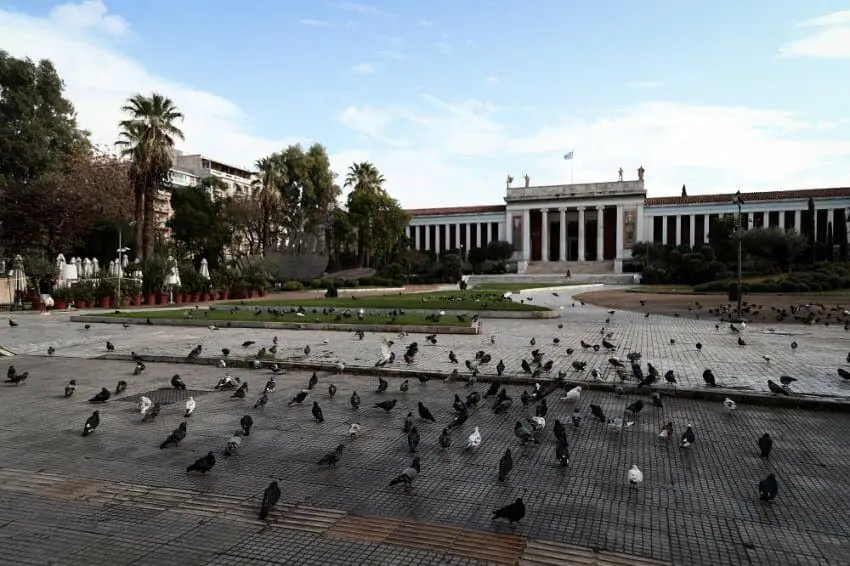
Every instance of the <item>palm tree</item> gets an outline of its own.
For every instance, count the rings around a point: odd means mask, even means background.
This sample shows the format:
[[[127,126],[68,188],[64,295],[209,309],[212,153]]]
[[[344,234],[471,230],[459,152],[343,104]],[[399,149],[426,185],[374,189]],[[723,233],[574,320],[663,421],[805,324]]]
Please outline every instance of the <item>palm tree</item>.
[[[259,159],[255,164],[260,174],[258,179],[254,181],[255,190],[253,196],[258,199],[262,211],[261,232],[260,236],[262,251],[266,252],[271,246],[271,232],[273,215],[281,201],[281,196],[279,184],[284,178],[285,174],[284,165],[275,154]]]
[[[357,238],[358,259],[362,268],[369,265],[369,256],[368,251],[372,245],[374,215],[378,197],[384,192],[382,186],[386,180],[378,169],[370,162],[353,163],[348,170],[344,185],[353,189],[348,197],[348,210],[352,227],[356,230]]]
[[[184,139],[183,132],[174,124],[178,120],[182,120],[184,116],[169,98],[157,93],[152,93],[149,97],[136,93],[121,109],[130,117],[120,122],[120,140],[116,143],[123,148],[121,152],[132,160],[130,174],[136,195],[135,210],[136,220],[141,228],[142,258],[150,259],[154,253],[156,223],[154,206],[157,193],[169,177],[173,161],[173,152],[175,139]]]

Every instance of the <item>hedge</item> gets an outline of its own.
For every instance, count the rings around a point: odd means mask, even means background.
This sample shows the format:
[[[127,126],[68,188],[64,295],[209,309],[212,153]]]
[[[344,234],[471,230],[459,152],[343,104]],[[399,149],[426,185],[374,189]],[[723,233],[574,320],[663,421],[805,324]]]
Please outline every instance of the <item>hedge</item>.
[[[843,266],[827,268],[822,268],[816,271],[794,273],[776,278],[771,278],[755,282],[743,282],[742,289],[744,293],[760,293],[764,294],[777,293],[794,293],[817,292],[846,289],[850,289],[850,276]],[[694,293],[726,293],[731,285],[736,280],[726,279],[706,283],[694,286]]]

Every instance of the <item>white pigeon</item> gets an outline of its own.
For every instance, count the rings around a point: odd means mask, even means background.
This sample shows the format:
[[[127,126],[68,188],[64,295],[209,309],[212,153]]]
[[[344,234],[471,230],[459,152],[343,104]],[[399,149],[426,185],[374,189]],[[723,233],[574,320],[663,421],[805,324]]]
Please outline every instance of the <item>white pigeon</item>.
[[[643,481],[643,474],[637,465],[632,465],[627,474],[627,480],[630,485],[635,488],[641,485]]]
[[[567,392],[565,396],[564,396],[559,399],[563,401],[574,402],[578,402],[580,398],[582,387],[581,386],[577,386]]]
[[[477,450],[480,446],[482,441],[482,437],[478,426],[476,426],[473,433],[468,437],[468,441],[466,446],[466,450]]]
[[[534,391],[535,393],[539,392],[540,388],[540,384],[541,383],[538,382],[534,383]]]
[[[323,338],[322,344],[325,345],[329,344],[329,339],[325,338],[324,340]]]
[[[338,362],[336,365],[337,373],[343,373],[345,369],[345,364],[342,362]]]
[[[252,363],[252,365],[254,369],[259,369],[261,366],[261,362],[258,360],[253,360]]]
[[[145,396],[141,396],[138,406],[141,414],[146,414],[148,410],[152,407],[152,400]]]
[[[737,409],[737,407],[736,402],[731,399],[727,397],[727,398],[724,399],[723,404],[726,409],[730,414]]]
[[[350,438],[355,439],[359,437],[362,433],[363,427],[358,423],[351,423],[348,433]]]
[[[227,367],[224,359],[220,359],[218,363],[218,367],[223,369]]]
[[[541,431],[546,427],[546,422],[544,418],[539,416],[535,416],[527,418],[527,420],[532,426],[535,432]]]
[[[763,359],[769,364],[771,360],[771,357],[768,355],[763,355]]]
[[[186,403],[186,408],[184,418],[189,418],[194,411],[196,407],[196,403],[193,397],[190,396]]]
[[[391,356],[391,352],[390,345],[387,339],[382,337],[382,341],[380,345],[380,354],[378,362],[380,364],[385,364],[390,361]]]
[[[667,428],[662,428],[658,436],[659,439],[667,440],[669,437],[669,433]]]

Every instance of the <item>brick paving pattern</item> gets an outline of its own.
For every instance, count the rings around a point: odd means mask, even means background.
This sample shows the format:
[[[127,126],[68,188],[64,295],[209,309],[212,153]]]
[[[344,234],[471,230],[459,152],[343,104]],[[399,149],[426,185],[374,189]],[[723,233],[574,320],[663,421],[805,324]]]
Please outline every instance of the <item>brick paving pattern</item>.
[[[250,385],[246,402],[216,391],[198,396],[185,441],[161,451],[157,445],[182,421],[183,403],[166,406],[155,423],[142,423],[132,404],[111,400],[101,407],[101,427],[88,438],[81,437],[82,424],[94,408],[85,401],[102,387],[112,388],[122,378],[130,385],[119,399],[166,386],[177,372],[192,390],[210,390],[225,370],[201,365],[150,364],[140,376],[132,376],[132,363],[85,359],[103,354],[107,338],[123,351],[184,354],[199,342],[210,352],[251,338],[268,345],[275,331],[186,329],[95,325],[88,331],[51,316],[23,316],[14,330],[0,320],[0,345],[25,355],[0,359],[1,374],[10,363],[32,375],[24,385],[0,387],[0,451],[0,555],[4,564],[414,564],[542,564],[550,551],[600,564],[850,564],[849,495],[846,460],[850,415],[746,405],[730,416],[720,404],[666,396],[663,410],[647,406],[629,429],[614,431],[591,421],[587,408],[593,402],[615,417],[635,398],[594,391],[581,395],[584,420],[578,429],[567,424],[572,463],[566,470],[557,465],[552,430],[555,417],[568,423],[573,406],[550,395],[547,425],[539,445],[522,446],[513,433],[513,422],[534,413],[518,401],[522,387],[508,387],[515,404],[506,415],[494,415],[489,399],[474,410],[444,452],[436,442],[443,425],[453,417],[452,397],[487,388],[433,380],[401,393],[394,378],[385,394],[376,394],[377,378],[319,375],[319,384],[302,406],[286,407],[290,398],[308,384],[309,372],[290,372],[277,378],[278,386],[265,409],[251,409],[270,374],[264,370],[231,370]],[[716,333],[712,322],[615,313],[609,325],[621,350],[641,349],[646,359],[697,383],[704,365],[713,367],[720,380],[760,389],[758,381],[785,373],[800,377],[796,391],[840,397],[848,391],[833,372],[846,356],[843,330],[778,327],[774,333],[753,325],[744,332],[749,345],[740,349],[727,329]],[[567,304],[562,321],[487,321],[484,337],[440,337],[438,346],[423,346],[419,364],[450,369],[446,353],[453,348],[462,360],[482,348],[516,368],[532,335],[558,368],[570,360],[562,350],[581,338],[596,343],[606,315],[604,310]],[[345,333],[280,332],[284,360],[310,342],[314,356],[370,364],[378,352],[374,335],[361,343]],[[420,423],[422,472],[411,490],[386,484],[411,461],[401,422],[420,400],[432,410],[438,423]],[[529,509],[523,524],[514,528],[490,521],[490,511],[521,496]],[[267,525],[254,520],[264,488],[274,479],[280,483],[283,499]],[[676,440],[688,423],[694,426],[698,442],[689,452],[656,438],[662,424],[673,421]],[[232,459],[220,455],[243,414],[252,414],[256,425]],[[773,506],[758,502],[757,482],[775,472],[781,491]],[[210,449],[217,453],[217,466],[207,476],[185,474],[185,467]],[[513,451],[514,469],[506,483],[497,482],[498,461],[507,447]],[[317,459],[340,443],[347,445],[336,469],[316,466]],[[768,431],[776,442],[770,460],[759,459],[755,440]],[[475,425],[485,439],[477,453],[463,452],[462,446]],[[624,475],[632,463],[644,470],[644,485],[631,490]],[[399,405],[389,414],[371,407],[377,400],[399,398]],[[318,425],[309,413],[312,399],[320,402],[326,421]],[[65,382],[75,377],[79,390],[70,400],[61,397]],[[353,421],[363,425],[363,437],[351,441],[346,432]],[[796,331],[797,353],[781,347],[792,340],[778,331]],[[348,402],[353,389],[362,397],[362,409],[354,413]],[[607,354],[572,355],[601,366]],[[687,344],[698,339],[706,346],[700,355]],[[327,385],[332,382],[339,388],[335,399],[328,398]],[[500,549],[497,557],[479,552],[489,546]],[[55,357],[45,356],[48,343],[57,348]],[[539,292],[536,301],[561,299]],[[668,344],[675,330],[677,345]]]

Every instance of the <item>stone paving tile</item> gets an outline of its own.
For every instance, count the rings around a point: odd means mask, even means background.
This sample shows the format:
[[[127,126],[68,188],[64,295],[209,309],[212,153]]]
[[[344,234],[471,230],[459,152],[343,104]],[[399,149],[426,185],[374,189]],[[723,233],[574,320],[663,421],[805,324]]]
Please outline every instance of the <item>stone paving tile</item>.
[[[602,327],[614,334],[612,340],[618,346],[617,357],[635,349],[662,371],[673,368],[682,387],[703,388],[702,371],[712,367],[721,386],[746,390],[767,391],[766,379],[785,374],[799,378],[793,389],[797,393],[850,397],[850,383],[836,376],[836,368],[843,365],[850,346],[850,334],[839,327],[817,327],[752,323],[743,333],[748,345],[740,348],[727,324],[716,330],[714,320],[685,319],[620,311],[611,316],[603,308],[575,303],[565,290],[556,298],[547,291],[529,292],[535,303],[560,309],[561,318],[550,320],[514,320],[484,319],[482,336],[441,335],[437,346],[423,345],[419,359],[411,366],[448,371],[455,367],[448,360],[448,352],[453,349],[461,360],[471,358],[478,349],[485,349],[494,356],[493,369],[498,359],[504,359],[509,374],[518,373],[521,359],[528,356],[531,337],[555,364],[555,370],[566,369],[570,379],[589,379],[589,369],[597,368],[606,382],[616,379],[607,361],[611,353],[581,351],[579,340],[598,344]],[[49,344],[57,349],[56,357],[88,358],[105,354],[105,340],[113,341],[118,352],[182,356],[199,343],[210,356],[219,356],[222,347],[230,348],[233,356],[253,356],[256,348],[242,349],[239,344],[248,339],[257,340],[257,346],[270,343],[274,335],[281,337],[279,360],[342,361],[351,366],[371,366],[377,358],[380,341],[373,333],[361,342],[350,333],[338,332],[231,329],[212,331],[205,328],[129,326],[94,324],[88,332],[79,324],[66,323],[68,315],[21,315],[19,328],[0,324],[0,345],[22,354],[45,355]],[[588,372],[577,373],[569,366],[574,359],[588,362]],[[422,336],[394,337],[399,348],[415,340],[423,343]],[[138,385],[159,383],[146,376],[131,380]],[[302,352],[307,344],[314,350],[308,358]],[[796,352],[790,349],[792,339],[800,344]],[[566,354],[567,346],[578,350],[571,357]],[[490,346],[489,335],[495,335],[497,344]],[[704,347],[699,353],[694,346],[698,340]],[[556,335],[562,341],[557,346],[551,343]],[[769,364],[761,356],[770,355]]]
[[[398,393],[395,379],[388,394],[376,395],[377,378],[324,375],[304,406],[287,407],[287,401],[306,384],[309,372],[294,372],[278,377],[278,388],[265,410],[250,409],[269,375],[266,371],[239,370],[251,389],[245,403],[220,392],[199,397],[186,440],[178,447],[159,451],[158,444],[182,419],[182,405],[167,406],[156,422],[143,424],[131,404],[111,401],[101,407],[102,426],[88,438],[80,437],[81,425],[93,408],[85,401],[102,386],[113,387],[119,378],[131,381],[127,396],[166,383],[177,372],[192,387],[211,387],[222,371],[208,366],[153,364],[139,377],[129,376],[132,364],[81,359],[18,356],[13,363],[32,372],[32,380],[20,387],[0,387],[0,426],[6,432],[0,439],[4,467],[201,492],[253,499],[258,509],[263,488],[273,479],[279,479],[284,502],[346,510],[356,514],[414,519],[498,532],[506,532],[690,564],[842,563],[849,555],[850,525],[843,517],[850,502],[846,465],[848,415],[742,405],[735,415],[727,415],[720,404],[668,397],[662,410],[647,406],[630,429],[617,433],[591,421],[586,407],[593,402],[615,417],[635,397],[618,398],[602,392],[583,393],[580,403],[585,415],[581,428],[568,427],[572,461],[568,470],[556,465],[551,431],[555,417],[567,422],[573,407],[550,396],[546,430],[540,446],[521,446],[512,433],[512,424],[535,410],[518,402],[522,387],[507,387],[516,404],[507,415],[493,415],[490,400],[471,412],[469,422],[453,434],[454,446],[445,452],[436,445],[440,430],[452,417],[451,398],[455,392],[464,397],[470,390],[462,384],[412,382],[409,394]],[[408,553],[408,549],[332,539],[272,527],[259,533],[254,526],[129,505],[96,505],[9,492],[0,484],[0,550],[11,562],[39,563],[41,550],[17,543],[35,531],[79,531],[51,539],[60,547],[51,557],[58,564],[112,564],[153,563],[171,547],[186,562],[207,560],[212,564],[331,563],[350,554],[378,563],[393,552]],[[431,409],[439,423],[416,423],[422,435],[422,474],[411,491],[386,485],[411,459],[401,427],[404,416],[421,400]],[[256,426],[232,459],[221,458],[208,476],[185,475],[185,466],[210,449],[220,452],[243,414],[252,414]],[[491,522],[489,511],[522,495],[530,512],[521,527]],[[698,435],[694,450],[686,452],[656,439],[661,424],[673,421],[677,437],[690,422]],[[780,499],[770,507],[757,502],[757,481],[773,471],[780,480]],[[319,469],[315,460],[341,442],[347,446],[337,469]],[[513,451],[515,467],[508,482],[496,482],[498,460],[508,447]],[[766,430],[775,438],[775,449],[768,462],[758,458],[756,440]],[[627,488],[624,474],[632,463],[645,473],[645,484],[637,490]],[[477,424],[485,440],[475,454],[461,450],[467,436]],[[399,406],[388,415],[370,406],[384,398],[399,398]],[[309,405],[314,398],[323,406],[325,423],[312,422]],[[63,384],[74,376],[80,387],[72,399],[61,398]],[[355,388],[364,400],[360,412],[351,411],[347,398]],[[348,425],[356,421],[365,427],[363,438],[348,440]],[[457,557],[428,554],[423,563],[450,564]],[[336,399],[327,398],[329,381],[339,388]]]

